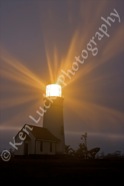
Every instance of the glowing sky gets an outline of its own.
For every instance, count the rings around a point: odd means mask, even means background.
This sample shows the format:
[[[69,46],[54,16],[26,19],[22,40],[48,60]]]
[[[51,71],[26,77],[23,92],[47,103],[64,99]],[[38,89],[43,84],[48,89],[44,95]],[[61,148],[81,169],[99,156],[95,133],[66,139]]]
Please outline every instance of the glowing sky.
[[[66,144],[70,144],[72,147],[76,148],[80,142],[81,135],[86,132],[88,133],[88,149],[98,146],[102,151],[109,152],[113,152],[117,150],[124,152],[124,14],[123,10],[124,4],[122,0],[49,0],[0,0],[0,121],[0,149],[9,148],[9,142],[25,123],[34,124],[29,117],[29,115],[36,116],[36,111],[43,103],[43,95],[45,92],[45,87],[47,83],[55,83],[60,75],[67,73],[68,70],[75,68],[75,73],[69,77],[65,76],[65,83],[68,85],[63,87],[64,103],[64,112],[65,136]],[[116,17],[111,17],[116,20],[110,26],[106,24],[101,17],[106,18],[113,15],[115,9],[118,13],[121,21]],[[98,50],[96,55],[93,55],[92,52],[87,50],[87,45],[91,39],[96,36],[94,46]],[[108,36],[104,35],[99,39],[97,33],[103,34],[100,30],[102,24],[106,25]],[[81,55],[82,50],[85,59],[84,63],[76,65],[76,57]],[[42,126],[42,119],[37,125]]]

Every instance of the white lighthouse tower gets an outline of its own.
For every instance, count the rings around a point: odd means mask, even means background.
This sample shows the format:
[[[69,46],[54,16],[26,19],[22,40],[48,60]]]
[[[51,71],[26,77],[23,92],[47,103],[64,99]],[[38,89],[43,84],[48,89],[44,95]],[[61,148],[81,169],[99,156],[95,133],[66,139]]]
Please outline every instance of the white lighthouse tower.
[[[48,108],[44,114],[43,121],[43,127],[48,129],[53,135],[59,139],[58,143],[56,145],[56,153],[59,154],[64,154],[65,150],[65,143],[64,130],[64,126],[63,109],[63,101],[64,99],[62,95],[62,89],[60,85],[56,84],[50,84],[46,86],[46,95],[44,99],[45,103],[48,107]]]

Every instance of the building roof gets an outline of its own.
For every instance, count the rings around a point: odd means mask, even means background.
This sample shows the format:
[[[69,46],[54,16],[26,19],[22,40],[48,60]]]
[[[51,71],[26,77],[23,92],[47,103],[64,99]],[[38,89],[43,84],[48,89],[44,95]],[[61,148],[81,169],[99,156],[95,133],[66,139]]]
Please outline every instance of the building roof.
[[[28,130],[29,132],[29,136],[27,133],[27,138],[26,138],[28,141],[30,134],[30,133],[38,140],[46,140],[50,141],[48,140],[57,142],[60,140],[52,134],[49,130],[43,127],[35,126],[34,125],[25,124],[22,128],[18,133],[16,136],[18,139],[18,136],[19,132],[25,132],[23,130],[25,127],[27,125],[30,127],[33,127],[33,130],[32,131]]]

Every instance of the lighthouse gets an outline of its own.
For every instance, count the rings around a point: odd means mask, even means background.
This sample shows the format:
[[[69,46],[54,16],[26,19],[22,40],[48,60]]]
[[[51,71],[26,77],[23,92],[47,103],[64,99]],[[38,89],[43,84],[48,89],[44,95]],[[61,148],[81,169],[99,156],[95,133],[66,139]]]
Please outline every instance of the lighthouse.
[[[64,154],[65,150],[65,144],[64,127],[64,120],[63,109],[63,105],[64,99],[62,95],[62,87],[60,85],[56,84],[48,84],[46,87],[46,94],[44,98],[44,102],[48,107],[47,111],[44,113],[43,122],[43,127],[48,129],[54,136],[58,138],[58,143],[56,145],[56,153],[59,154]]]

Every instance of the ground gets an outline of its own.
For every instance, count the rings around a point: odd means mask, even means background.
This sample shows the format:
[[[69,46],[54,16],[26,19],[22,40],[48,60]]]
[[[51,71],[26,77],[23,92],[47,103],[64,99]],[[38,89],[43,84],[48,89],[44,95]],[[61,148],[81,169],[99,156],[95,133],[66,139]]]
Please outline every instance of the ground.
[[[97,185],[110,185],[114,184],[119,185],[123,183],[124,167],[124,159],[104,159],[86,160],[82,160],[71,158],[62,158],[54,157],[56,158],[42,157],[44,158],[38,157],[28,157],[22,158],[18,157],[20,158],[15,158],[10,161],[11,162],[6,162],[0,161],[0,182],[5,184],[6,182],[12,184],[19,184],[40,183],[40,185],[46,184],[49,185],[53,184],[57,185],[68,184],[76,184],[96,186]]]

